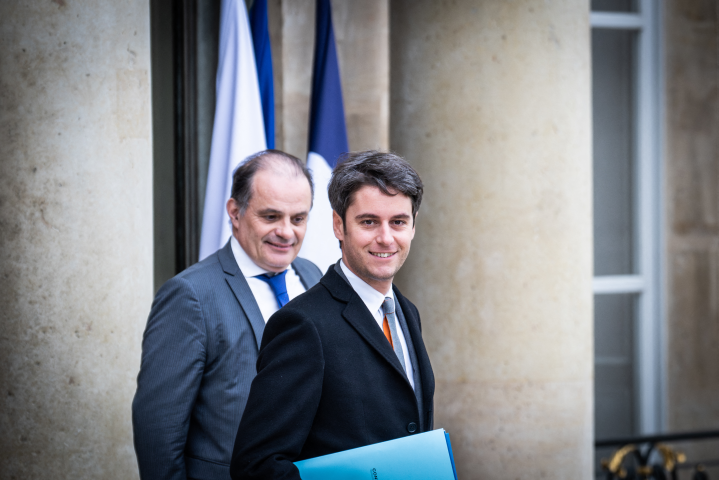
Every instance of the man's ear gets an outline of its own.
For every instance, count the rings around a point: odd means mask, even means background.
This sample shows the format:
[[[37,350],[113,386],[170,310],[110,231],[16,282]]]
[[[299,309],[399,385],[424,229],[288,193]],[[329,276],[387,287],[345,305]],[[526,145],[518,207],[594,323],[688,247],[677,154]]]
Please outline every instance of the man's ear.
[[[343,241],[344,237],[344,227],[343,222],[341,218],[337,212],[333,210],[333,230],[336,238],[341,242]]]
[[[234,228],[237,229],[239,228],[239,218],[241,214],[241,210],[239,204],[231,197],[227,202],[226,209],[231,221]]]

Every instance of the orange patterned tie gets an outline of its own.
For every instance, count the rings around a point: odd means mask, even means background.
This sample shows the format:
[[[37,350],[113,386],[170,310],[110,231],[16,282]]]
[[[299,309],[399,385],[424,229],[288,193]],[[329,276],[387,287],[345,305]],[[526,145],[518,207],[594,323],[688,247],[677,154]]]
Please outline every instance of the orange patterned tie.
[[[383,330],[384,334],[392,347],[394,350],[394,347],[392,339],[388,321],[386,316],[384,317],[383,326]]]
[[[383,331],[396,355],[404,371],[407,371],[405,364],[404,354],[402,345],[397,327],[397,317],[395,311],[395,303],[393,297],[385,297],[382,307],[384,314]],[[397,345],[394,344],[394,339],[397,339]]]

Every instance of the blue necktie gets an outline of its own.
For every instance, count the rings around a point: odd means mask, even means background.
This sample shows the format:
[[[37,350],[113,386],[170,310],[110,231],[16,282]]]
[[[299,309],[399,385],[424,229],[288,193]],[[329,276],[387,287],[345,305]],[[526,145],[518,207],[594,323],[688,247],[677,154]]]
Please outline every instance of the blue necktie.
[[[289,302],[289,298],[286,285],[285,277],[287,270],[275,275],[264,274],[254,277],[268,283],[276,297],[280,308]]]

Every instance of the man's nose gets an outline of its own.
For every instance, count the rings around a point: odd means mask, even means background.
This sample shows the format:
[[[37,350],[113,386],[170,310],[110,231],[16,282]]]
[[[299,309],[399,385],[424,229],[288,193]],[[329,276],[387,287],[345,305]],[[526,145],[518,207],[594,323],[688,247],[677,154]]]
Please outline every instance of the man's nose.
[[[275,234],[279,237],[283,239],[288,240],[292,238],[293,234],[292,226],[288,217],[278,223],[275,230]]]
[[[378,233],[376,241],[380,244],[384,245],[388,245],[393,242],[393,238],[391,229],[388,224],[382,224]]]

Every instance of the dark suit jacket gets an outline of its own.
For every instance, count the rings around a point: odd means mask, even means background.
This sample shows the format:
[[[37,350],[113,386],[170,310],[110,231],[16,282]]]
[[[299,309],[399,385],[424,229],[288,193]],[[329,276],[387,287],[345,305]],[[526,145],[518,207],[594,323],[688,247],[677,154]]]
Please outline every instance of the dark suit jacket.
[[[134,441],[141,478],[147,480],[195,478],[200,479],[227,479],[233,443],[256,369],[256,362],[265,324],[255,299],[235,260],[229,242],[222,249],[165,283],[155,297],[143,338],[141,369],[138,376],[138,386],[132,406]],[[292,266],[308,289],[322,277],[319,269],[311,262],[297,258]]]
[[[432,429],[434,379],[429,359],[422,340],[419,315],[416,308],[395,287],[394,292],[406,320],[405,334],[413,343],[421,385],[422,411],[403,369],[386,338],[362,300],[334,268],[330,268],[318,285],[292,301],[270,318],[266,327],[257,365],[258,374],[252,385],[246,409],[239,428],[232,457],[231,474],[233,479],[301,479],[292,462],[397,438]]]

